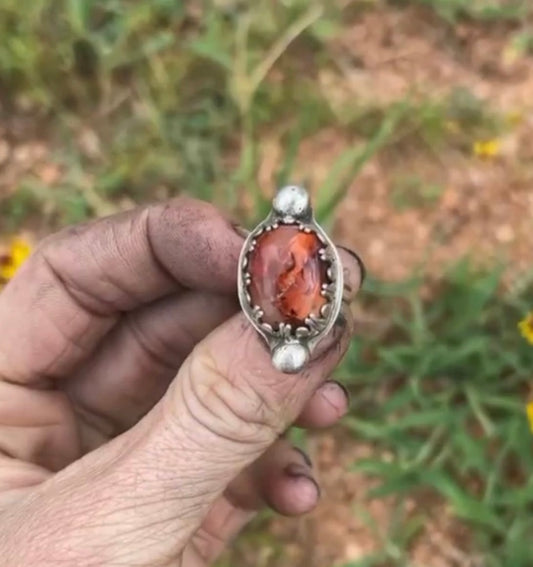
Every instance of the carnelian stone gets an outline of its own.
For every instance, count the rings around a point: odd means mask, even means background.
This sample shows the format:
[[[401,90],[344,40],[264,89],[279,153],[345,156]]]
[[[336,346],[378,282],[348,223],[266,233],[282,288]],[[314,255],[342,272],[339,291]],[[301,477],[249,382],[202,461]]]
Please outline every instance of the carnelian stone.
[[[305,320],[310,314],[319,315],[320,309],[328,300],[321,294],[321,284],[327,281],[326,271],[328,266],[318,257],[318,251],[323,245],[316,234],[303,232],[293,225],[283,225],[273,230],[262,234],[256,240],[256,246],[249,256],[249,268],[251,283],[249,289],[252,305],[259,305],[264,312],[262,320],[276,328],[282,322],[298,326],[304,325]]]

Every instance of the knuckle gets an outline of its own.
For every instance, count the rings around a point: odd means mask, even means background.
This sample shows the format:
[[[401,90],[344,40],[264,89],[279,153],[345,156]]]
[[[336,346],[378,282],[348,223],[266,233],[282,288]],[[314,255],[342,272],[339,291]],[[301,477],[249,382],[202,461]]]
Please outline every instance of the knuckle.
[[[220,357],[216,357],[208,347],[199,344],[185,365],[185,372],[181,383],[186,404],[191,416],[216,435],[241,444],[253,443],[268,446],[281,432],[279,413],[276,409],[276,403],[271,396],[264,394],[264,388],[256,388],[253,370],[242,371],[243,366],[239,364],[231,365],[221,363]]]
[[[239,238],[231,229],[229,223],[213,205],[204,202],[186,198],[180,198],[152,209],[149,216],[148,227],[152,249],[155,255],[168,271],[179,275],[179,282],[188,287],[193,287],[199,283],[206,289],[212,287],[218,290],[226,288],[228,292],[234,292],[236,281],[236,268],[242,243]],[[192,275],[182,268],[193,263]]]
[[[176,350],[174,343],[170,341],[164,334],[157,332],[157,329],[147,328],[135,313],[129,313],[123,319],[123,323],[137,347],[141,355],[141,359],[150,365],[163,370],[174,375],[179,362],[182,356],[180,349]],[[187,338],[183,332],[183,337],[180,344],[187,344]]]
[[[191,546],[196,552],[200,559],[207,565],[217,556],[220,550],[224,548],[226,541],[214,532],[210,531],[203,525],[195,534],[191,542]]]
[[[209,203],[187,197],[179,197],[161,205],[154,205],[148,208],[149,224],[154,227],[154,230],[157,226],[162,233],[167,234],[167,230],[174,230],[176,226],[180,226],[181,230],[195,232],[200,228],[204,222],[216,217],[220,216],[215,207]]]

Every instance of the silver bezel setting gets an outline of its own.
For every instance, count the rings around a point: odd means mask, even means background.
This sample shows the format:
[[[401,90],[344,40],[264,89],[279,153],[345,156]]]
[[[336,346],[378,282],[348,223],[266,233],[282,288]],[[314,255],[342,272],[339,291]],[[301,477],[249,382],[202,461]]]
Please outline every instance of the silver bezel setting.
[[[273,364],[279,370],[286,373],[295,373],[301,371],[318,344],[332,329],[340,313],[343,299],[343,270],[338,251],[325,232],[314,218],[309,196],[303,188],[292,185],[280,189],[273,200],[273,207],[266,219],[260,223],[250,232],[243,245],[239,259],[238,276],[238,294],[241,307],[250,322],[267,343],[271,351]],[[320,313],[307,318],[304,325],[294,328],[290,324],[280,323],[278,329],[261,320],[264,314],[261,306],[253,305],[248,289],[252,281],[252,276],[248,270],[250,254],[254,251],[258,237],[267,232],[278,229],[280,225],[293,225],[303,232],[314,233],[324,245],[318,252],[320,260],[326,264],[327,282],[322,285],[321,293],[327,300]]]

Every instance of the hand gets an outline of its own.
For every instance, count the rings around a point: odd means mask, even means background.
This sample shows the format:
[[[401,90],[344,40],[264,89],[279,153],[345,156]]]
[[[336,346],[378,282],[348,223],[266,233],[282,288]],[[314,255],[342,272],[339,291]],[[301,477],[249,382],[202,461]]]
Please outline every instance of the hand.
[[[235,297],[237,261],[243,240],[209,204],[181,199],[167,204],[148,207],[65,230],[45,240],[0,295],[0,562],[3,567],[102,566],[198,567],[210,564],[260,507],[267,504],[283,514],[301,514],[315,507],[319,489],[306,458],[280,437],[293,422],[306,427],[331,426],[347,409],[347,399],[338,383],[325,381],[347,349],[352,323],[348,312],[307,368],[299,375],[283,375],[273,369],[268,350],[238,309]],[[355,258],[341,250],[350,300],[361,284],[361,268]]]

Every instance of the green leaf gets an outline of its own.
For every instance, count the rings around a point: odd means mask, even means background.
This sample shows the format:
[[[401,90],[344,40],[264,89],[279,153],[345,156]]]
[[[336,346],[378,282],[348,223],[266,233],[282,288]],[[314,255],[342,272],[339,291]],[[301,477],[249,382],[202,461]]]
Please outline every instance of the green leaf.
[[[229,54],[220,49],[220,45],[207,37],[203,37],[192,41],[187,44],[187,49],[194,54],[205,58],[219,65],[227,70],[231,70],[232,66],[232,60]]]
[[[288,184],[297,182],[292,177],[292,172],[296,162],[301,136],[300,128],[296,128],[290,132],[288,144],[286,146],[284,154],[284,158],[280,168],[276,175],[276,186],[280,188]]]
[[[352,181],[357,175],[368,160],[389,141],[399,121],[403,117],[408,105],[404,103],[400,103],[392,108],[383,121],[375,135],[362,147],[350,148],[342,153],[333,165],[325,181],[318,190],[316,195],[315,208],[317,219],[322,223],[328,223],[334,211],[345,196]]]
[[[92,0],[68,0],[67,7],[68,14],[67,15],[69,21],[75,33],[80,36],[84,36],[88,32],[90,12],[92,5]]]
[[[431,486],[447,499],[451,505],[455,514],[461,518],[489,528],[499,534],[504,534],[506,530],[506,526],[504,520],[500,518],[490,504],[476,499],[462,488],[450,477],[439,471],[432,470],[424,472],[420,479],[423,483]]]

